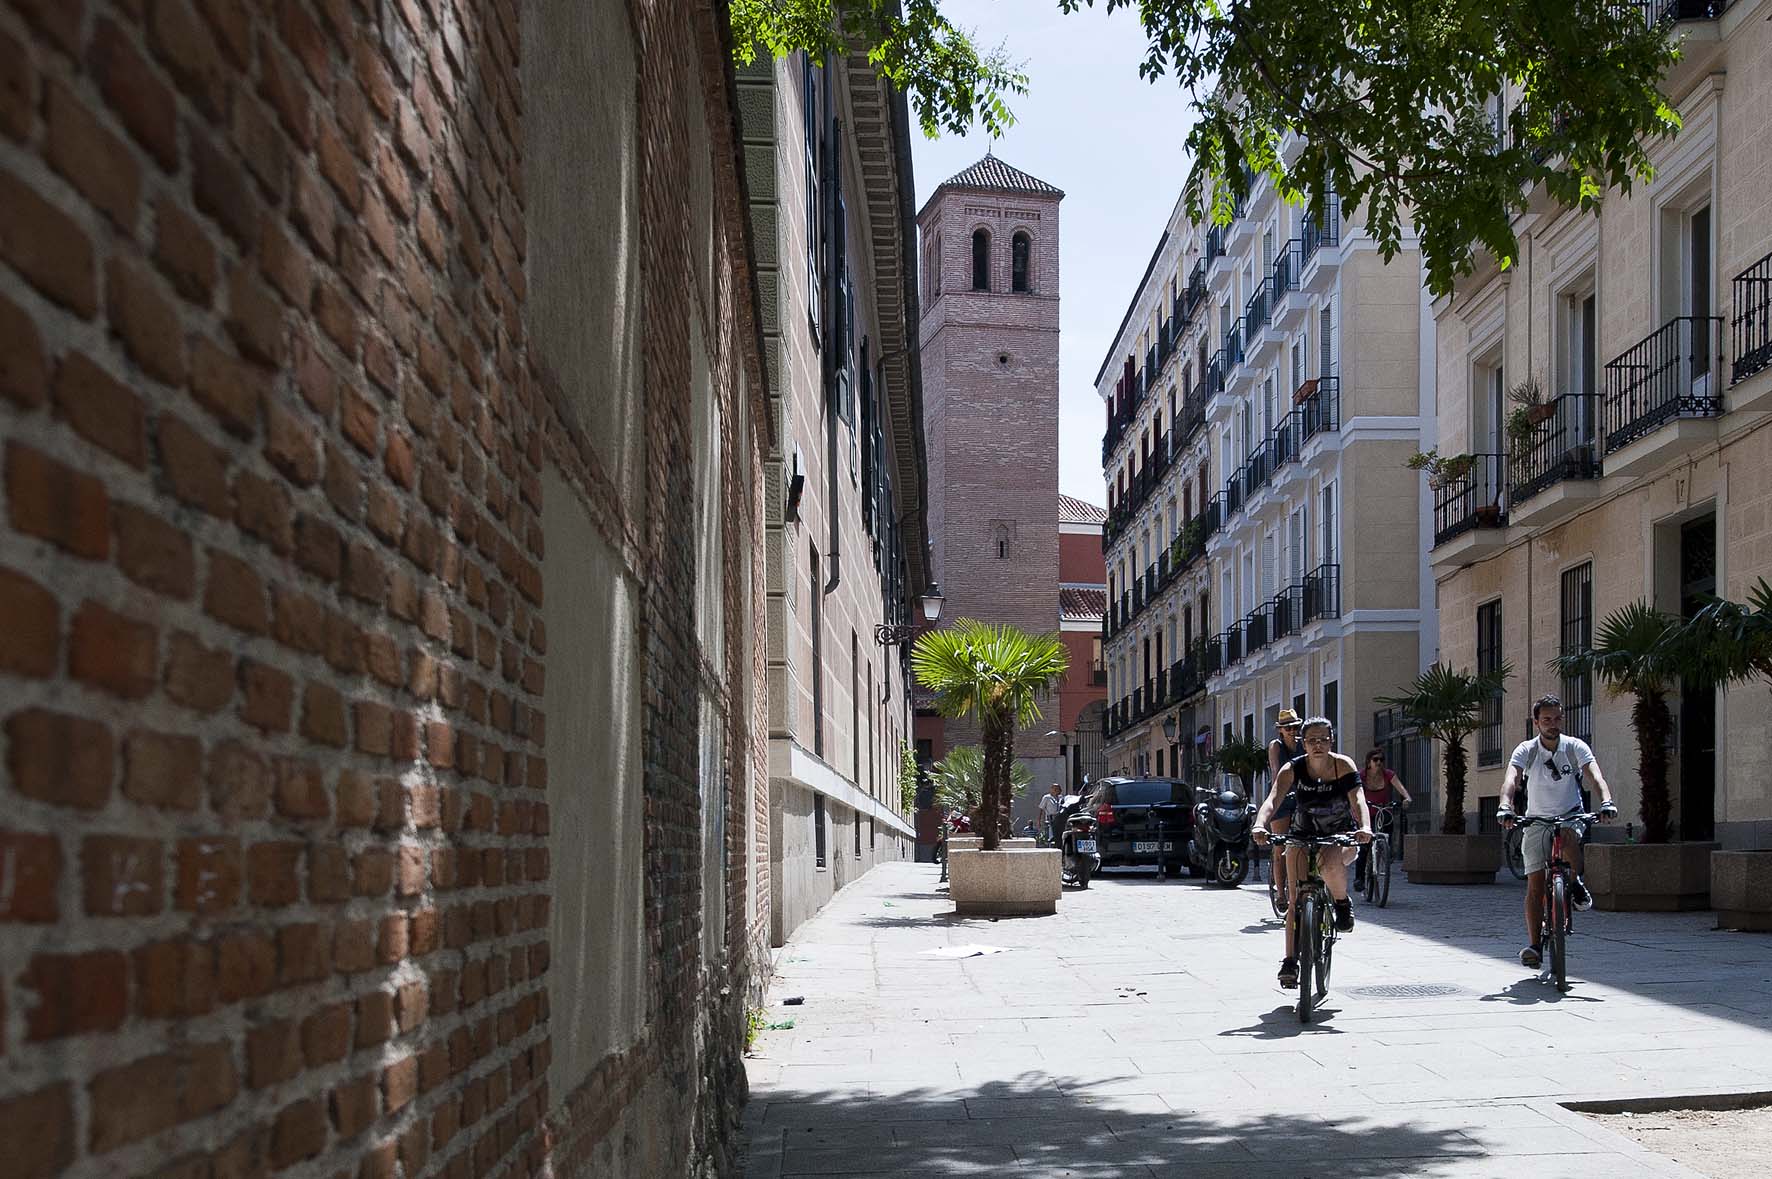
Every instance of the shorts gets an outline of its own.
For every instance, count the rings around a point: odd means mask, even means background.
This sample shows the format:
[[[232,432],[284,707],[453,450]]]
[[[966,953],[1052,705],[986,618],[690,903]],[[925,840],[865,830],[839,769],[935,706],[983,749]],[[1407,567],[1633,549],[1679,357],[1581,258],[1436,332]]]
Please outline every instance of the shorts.
[[[1556,829],[1549,825],[1536,823],[1523,828],[1521,846],[1525,872],[1529,875],[1545,871],[1549,863],[1552,840]],[[1585,840],[1586,825],[1578,824],[1571,828],[1571,834],[1580,839]]]
[[[1272,820],[1285,820],[1289,821],[1294,817],[1296,809],[1296,793],[1289,791],[1276,808],[1272,816]]]

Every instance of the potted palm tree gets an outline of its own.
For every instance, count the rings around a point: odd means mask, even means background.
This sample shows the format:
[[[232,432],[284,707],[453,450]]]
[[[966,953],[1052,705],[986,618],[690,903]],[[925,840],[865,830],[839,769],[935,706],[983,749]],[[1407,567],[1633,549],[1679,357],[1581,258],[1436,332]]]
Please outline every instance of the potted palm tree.
[[[937,806],[943,814],[958,809],[972,821],[974,831],[983,832],[984,826],[981,814],[984,758],[982,748],[974,745],[956,746],[931,767],[930,774]],[[1023,796],[1033,783],[1032,772],[1023,763],[1015,762],[1011,771],[1010,800]],[[1000,839],[1009,822],[1009,805],[999,810],[998,828]],[[978,846],[983,837],[976,836],[957,842],[950,836],[950,847]]]
[[[1698,680],[1726,685],[1755,679],[1772,689],[1772,587],[1762,577],[1749,589],[1746,604],[1716,598],[1685,623],[1677,637],[1698,670]],[[1772,931],[1772,850],[1714,850],[1710,858],[1710,901],[1717,914],[1717,927]]]
[[[1631,724],[1636,736],[1642,843],[1630,844],[1595,844],[1588,848],[1584,878],[1598,908],[1663,911],[1709,907],[1710,856],[1718,844],[1671,842],[1671,801],[1668,773],[1673,725],[1668,699],[1684,682],[1715,682],[1716,663],[1699,642],[1699,632],[1687,628],[1677,616],[1656,609],[1640,598],[1607,616],[1597,629],[1592,647],[1554,658],[1550,668],[1563,678],[1592,674],[1613,696],[1632,695]]]
[[[971,718],[981,727],[983,772],[978,806],[981,848],[950,855],[950,894],[959,912],[994,915],[1054,913],[1061,885],[1057,849],[1001,848],[1000,816],[1012,789],[1015,731],[1041,717],[1040,704],[1068,668],[1068,652],[1056,634],[1033,635],[1012,626],[961,619],[953,626],[921,635],[912,647],[911,662],[918,684],[934,693],[937,710],[946,716]]]
[[[1254,780],[1256,774],[1267,768],[1266,747],[1258,741],[1234,735],[1229,741],[1221,743],[1211,756],[1211,764],[1217,769],[1238,779],[1242,786],[1245,799],[1252,799],[1254,794]]]
[[[1483,706],[1501,692],[1512,671],[1507,663],[1490,672],[1455,671],[1450,665],[1436,663],[1418,676],[1402,695],[1376,698],[1378,704],[1397,707],[1422,734],[1441,743],[1445,795],[1440,833],[1410,837],[1406,845],[1404,870],[1412,882],[1451,884],[1492,882],[1502,862],[1503,841],[1500,835],[1468,834],[1465,805],[1467,760],[1463,741],[1481,725]]]

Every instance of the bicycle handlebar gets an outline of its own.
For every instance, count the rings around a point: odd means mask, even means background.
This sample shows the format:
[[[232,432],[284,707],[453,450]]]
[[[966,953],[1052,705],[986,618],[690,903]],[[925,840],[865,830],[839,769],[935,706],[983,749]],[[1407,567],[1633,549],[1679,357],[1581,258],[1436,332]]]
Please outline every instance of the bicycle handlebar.
[[[1514,823],[1521,826],[1536,824],[1540,825],[1573,826],[1578,823],[1599,821],[1602,817],[1601,812],[1586,812],[1555,816],[1524,816],[1510,815]]]
[[[1318,847],[1327,846],[1359,846],[1360,841],[1350,834],[1339,834],[1317,837],[1300,837],[1289,834],[1267,832],[1268,843],[1280,846]]]

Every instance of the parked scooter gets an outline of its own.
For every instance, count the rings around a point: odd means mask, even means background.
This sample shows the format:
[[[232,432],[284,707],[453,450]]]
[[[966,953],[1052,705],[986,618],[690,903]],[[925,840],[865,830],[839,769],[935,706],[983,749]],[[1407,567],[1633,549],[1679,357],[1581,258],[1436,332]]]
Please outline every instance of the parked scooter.
[[[1066,795],[1057,820],[1061,828],[1061,879],[1063,884],[1087,890],[1091,878],[1101,868],[1101,857],[1097,848],[1096,832],[1097,821],[1094,815],[1083,809],[1084,795]]]
[[[1206,875],[1223,888],[1241,885],[1248,872],[1252,841],[1252,823],[1257,807],[1246,800],[1237,790],[1225,788],[1196,802],[1194,832],[1187,849],[1195,874]]]

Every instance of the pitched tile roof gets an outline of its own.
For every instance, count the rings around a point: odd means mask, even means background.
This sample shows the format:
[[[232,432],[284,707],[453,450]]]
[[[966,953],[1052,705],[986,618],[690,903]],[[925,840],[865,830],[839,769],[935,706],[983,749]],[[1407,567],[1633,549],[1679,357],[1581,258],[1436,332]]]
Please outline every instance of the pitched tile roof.
[[[1064,524],[1098,524],[1104,522],[1107,514],[1104,508],[1095,505],[1067,495],[1059,494],[1059,523]]]
[[[1105,615],[1107,599],[1106,588],[1085,589],[1081,588],[1060,588],[1060,603],[1061,621],[1100,621]]]
[[[1062,197],[1064,193],[1059,189],[994,157],[987,148],[987,155],[971,166],[949,178],[942,187],[963,187],[1037,193]]]

